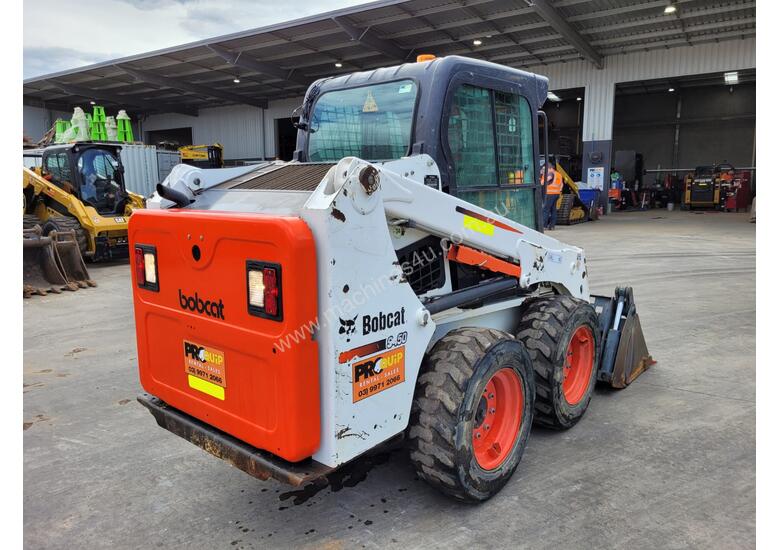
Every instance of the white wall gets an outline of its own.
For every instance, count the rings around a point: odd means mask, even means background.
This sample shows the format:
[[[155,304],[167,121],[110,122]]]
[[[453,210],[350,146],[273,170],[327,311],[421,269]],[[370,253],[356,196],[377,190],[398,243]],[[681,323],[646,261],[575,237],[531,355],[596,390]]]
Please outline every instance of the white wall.
[[[45,132],[49,130],[58,118],[70,120],[72,113],[57,111],[36,107],[23,105],[23,127],[24,135],[36,142],[40,140]]]
[[[550,77],[550,90],[585,87],[585,101],[583,125],[583,141],[612,140],[615,83],[718,72],[733,70],[756,68],[756,46],[754,38],[696,45],[609,56],[604,58],[604,68],[600,70],[587,61],[574,61],[552,65],[532,67],[527,70]]]
[[[302,103],[303,97],[294,99],[270,101],[268,109],[242,105],[201,109],[197,117],[178,114],[168,114],[152,115],[142,121],[143,132],[186,127],[192,127],[193,144],[207,144],[218,142],[224,146],[224,159],[245,159],[274,158],[276,154],[275,119],[289,117],[292,111]]]

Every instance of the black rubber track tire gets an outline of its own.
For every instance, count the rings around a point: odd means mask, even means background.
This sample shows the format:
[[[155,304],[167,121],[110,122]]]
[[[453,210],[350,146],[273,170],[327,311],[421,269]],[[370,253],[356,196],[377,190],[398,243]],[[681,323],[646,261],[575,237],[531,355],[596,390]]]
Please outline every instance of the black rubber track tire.
[[[588,407],[596,380],[597,361],[600,356],[600,343],[598,317],[593,307],[586,302],[565,296],[554,295],[530,298],[523,303],[521,320],[515,337],[524,344],[532,359],[535,373],[536,396],[534,420],[536,424],[547,428],[563,430],[572,427],[582,418]],[[578,403],[571,405],[564,398],[562,389],[564,360],[570,340],[575,330],[582,325],[590,326],[594,339],[594,353],[593,366],[588,387],[584,395]]]
[[[561,225],[570,225],[570,217],[574,202],[574,195],[570,194],[563,194],[561,201],[561,207],[557,211],[556,224]]]
[[[81,255],[85,256],[87,252],[88,241],[86,232],[77,219],[71,216],[56,216],[48,219],[43,226],[43,234],[47,235],[52,231],[66,231],[75,230],[76,239]]]
[[[418,379],[412,410],[408,439],[411,460],[420,478],[447,495],[463,501],[477,502],[489,499],[504,486],[517,468],[527,443],[533,418],[534,384],[533,368],[529,354],[509,333],[487,328],[458,328],[450,332],[437,342],[425,357]],[[483,470],[477,463],[473,453],[472,437],[475,414],[485,386],[495,372],[504,367],[512,367],[519,375],[523,391],[523,415],[513,447],[502,464],[493,470]]]
[[[23,214],[23,229],[32,229],[37,225],[42,227],[42,223],[37,216],[29,214]]]

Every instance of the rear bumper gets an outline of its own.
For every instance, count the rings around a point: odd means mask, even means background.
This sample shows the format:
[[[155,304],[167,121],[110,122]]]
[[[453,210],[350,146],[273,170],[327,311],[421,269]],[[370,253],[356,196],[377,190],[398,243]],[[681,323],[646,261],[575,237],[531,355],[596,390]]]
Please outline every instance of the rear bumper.
[[[137,400],[151,412],[159,426],[185,439],[213,455],[226,461],[237,468],[260,480],[274,479],[294,486],[298,486],[326,475],[335,469],[310,459],[295,463],[288,462],[270,453],[260,450],[174,408],[154,396],[144,393],[138,396]]]

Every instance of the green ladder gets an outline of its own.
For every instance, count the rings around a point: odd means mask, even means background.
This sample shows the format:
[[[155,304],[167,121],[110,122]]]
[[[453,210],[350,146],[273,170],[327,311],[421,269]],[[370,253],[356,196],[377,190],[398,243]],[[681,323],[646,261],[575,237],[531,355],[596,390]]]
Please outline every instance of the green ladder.
[[[93,112],[91,116],[87,115],[88,117],[90,128],[90,139],[93,141],[107,141],[107,138],[105,122],[106,118],[104,108],[101,106],[95,105],[93,108]]]
[[[71,126],[70,121],[61,119],[57,119],[55,123],[55,143],[61,143],[64,139],[64,135],[68,130]]]
[[[130,118],[126,116],[121,118],[118,115],[117,120],[117,137],[118,141],[123,142],[129,143],[134,142],[134,139],[131,122]]]

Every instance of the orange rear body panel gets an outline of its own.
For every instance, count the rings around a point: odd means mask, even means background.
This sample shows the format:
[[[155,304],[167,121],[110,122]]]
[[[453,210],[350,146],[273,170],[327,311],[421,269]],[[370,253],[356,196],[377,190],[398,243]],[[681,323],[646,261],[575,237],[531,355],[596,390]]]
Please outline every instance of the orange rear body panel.
[[[317,319],[316,253],[312,232],[300,218],[190,210],[139,210],[129,219],[130,258],[137,244],[156,248],[159,291],[138,287],[134,268],[132,272],[140,379],[144,390],[178,409],[244,441],[293,462],[308,458],[318,449],[320,441],[320,399],[317,343],[308,331],[287,349],[279,349],[277,342]],[[258,317],[248,313],[247,260],[279,264],[281,271],[281,320]],[[199,260],[192,249],[199,247]],[[204,307],[187,307],[202,302]]]

